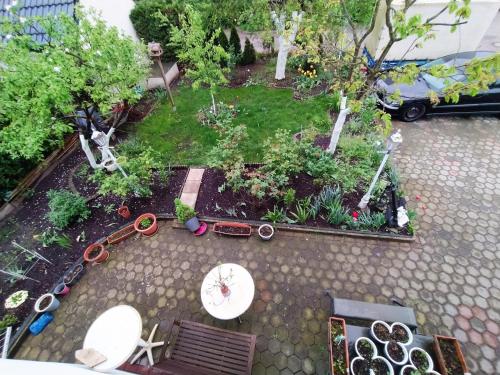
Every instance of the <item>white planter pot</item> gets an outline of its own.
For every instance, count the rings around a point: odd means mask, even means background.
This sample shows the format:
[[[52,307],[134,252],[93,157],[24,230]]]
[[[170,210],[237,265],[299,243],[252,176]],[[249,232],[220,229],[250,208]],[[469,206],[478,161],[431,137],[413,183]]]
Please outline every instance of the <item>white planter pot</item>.
[[[387,342],[384,346],[384,351],[385,355],[390,361],[396,365],[400,366],[406,364],[408,361],[408,352],[405,346],[398,342],[396,342],[396,343],[403,352],[404,354],[403,358],[401,361],[397,361],[389,355],[388,348],[390,342]]]
[[[376,356],[372,358],[372,362],[377,360],[378,361],[382,361],[386,364],[388,369],[389,369],[389,373],[386,375],[394,375],[394,370],[392,364],[385,358],[380,356]],[[358,375],[354,370],[354,366],[355,362],[360,361],[364,361],[366,360],[362,357],[356,357],[351,361],[350,368],[350,374],[353,375]],[[371,373],[375,373],[372,370]]]
[[[367,337],[359,337],[355,342],[355,346],[354,344],[355,350],[356,352],[359,357],[364,358],[361,354],[358,349],[358,346],[361,340],[366,341],[371,345],[373,354],[373,358],[377,356],[378,356],[378,351],[376,346],[374,342]]]
[[[36,312],[40,313],[53,311],[57,309],[59,306],[60,302],[55,298],[54,294],[50,293],[48,293],[39,297],[35,304],[34,308]],[[46,300],[47,299],[49,299],[49,303],[45,308],[41,309],[40,306],[42,302]]]
[[[373,322],[370,328],[370,332],[372,337],[378,342],[381,344],[384,344],[389,341],[387,340],[383,340],[378,338],[375,333],[374,331],[374,327],[376,324],[380,324],[386,327],[390,336],[391,330],[391,326],[385,322],[380,320],[378,320]]]
[[[413,335],[410,329],[404,324],[399,322],[395,322],[390,326],[391,330],[390,328],[391,335],[395,326],[401,326],[407,332],[408,338],[407,342],[399,342],[403,345],[406,346],[410,345],[413,341]]]
[[[416,369],[417,367],[413,361],[412,360],[412,353],[417,352],[417,351],[423,353],[425,356],[427,360],[429,365],[425,370],[425,372],[429,372],[433,370],[434,368],[434,364],[432,359],[430,355],[424,350],[420,348],[416,347],[413,347],[409,352],[409,358],[411,365],[413,365]]]
[[[258,233],[262,240],[267,241],[271,239],[273,237],[274,233],[274,228],[269,224],[264,224],[258,227]],[[267,236],[261,233],[263,232],[261,230],[264,228],[268,228],[271,230],[271,234],[267,235]]]

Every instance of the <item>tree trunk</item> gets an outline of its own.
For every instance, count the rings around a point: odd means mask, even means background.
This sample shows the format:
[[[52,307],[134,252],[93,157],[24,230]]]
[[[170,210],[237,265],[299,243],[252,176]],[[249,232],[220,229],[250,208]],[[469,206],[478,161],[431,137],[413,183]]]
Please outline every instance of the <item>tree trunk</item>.
[[[215,116],[216,114],[217,116],[217,111],[214,97],[213,93],[211,91],[212,106],[212,110]]]
[[[279,37],[279,49],[276,68],[275,79],[277,80],[281,80],[285,78],[285,75],[287,59],[290,48],[290,44],[286,42],[284,37]]]

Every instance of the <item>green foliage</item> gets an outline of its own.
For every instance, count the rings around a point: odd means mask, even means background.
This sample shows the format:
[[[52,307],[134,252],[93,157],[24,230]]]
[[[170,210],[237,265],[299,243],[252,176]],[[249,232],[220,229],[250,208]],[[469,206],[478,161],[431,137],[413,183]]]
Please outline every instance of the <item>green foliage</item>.
[[[274,206],[273,210],[268,210],[268,212],[260,219],[276,223],[282,223],[287,222],[289,223],[294,222],[288,218],[284,209],[276,206]]]
[[[294,218],[295,216],[296,221],[301,224],[304,224],[308,220],[311,215],[311,208],[310,210],[311,202],[311,198],[310,196],[298,201],[296,205],[296,211],[291,213]]]
[[[0,152],[1,167],[0,170],[0,203],[2,200],[7,201],[11,196],[11,191],[16,188],[20,180],[31,170],[37,165],[34,162],[23,158],[12,158],[9,154]],[[1,108],[0,110],[0,135],[1,133],[2,124],[1,117]]]
[[[22,20],[15,16],[8,20],[5,18],[0,24],[0,35],[12,35],[8,43],[1,43],[0,86],[0,154],[7,154],[14,159],[21,158],[33,161],[39,161],[48,149],[62,145],[64,134],[72,131],[68,118],[77,108],[94,107],[104,114],[110,111],[114,105],[123,101],[134,103],[139,99],[140,95],[135,86],[146,78],[150,63],[144,46],[121,34],[116,27],[109,28],[104,21],[91,12],[87,15],[77,9],[78,24],[72,16],[61,13],[57,16],[31,17]],[[40,43],[33,41],[31,36],[25,33],[32,28],[45,31],[47,39]]]
[[[158,170],[162,175],[165,166],[158,152],[154,151],[151,147],[133,138],[117,145],[116,150],[118,156],[117,160],[127,174],[127,178],[118,172],[109,173],[103,169],[95,170],[90,179],[99,185],[99,193],[104,195],[113,194],[124,198],[131,194],[140,197],[147,197],[151,195],[150,185],[153,178],[153,171]]]
[[[179,16],[182,12],[180,4],[171,0],[141,0],[136,2],[135,6],[130,13],[130,18],[139,37],[143,39],[146,44],[149,42],[159,42],[164,50],[164,58],[171,59],[175,57],[174,49],[167,48],[170,41],[170,34],[172,25],[179,26]],[[161,13],[168,22],[163,21],[156,15]]]
[[[235,126],[230,125],[220,129],[221,138],[217,141],[217,145],[210,151],[209,160],[209,166],[222,169],[224,172],[227,184],[235,191],[239,190],[243,185],[243,179],[242,175],[245,169],[243,156],[241,150],[241,144],[248,136],[245,125],[241,125]]]
[[[4,329],[17,323],[18,321],[18,319],[15,315],[11,314],[5,314],[0,321],[0,331],[4,330]]]
[[[54,244],[65,249],[71,248],[71,240],[69,236],[65,234],[60,234],[54,230],[49,228],[42,233],[38,238],[41,243],[43,247],[48,247]]]
[[[291,188],[288,188],[283,196],[283,200],[284,204],[288,207],[291,207],[292,205],[295,201],[296,197],[296,193],[295,189]]]
[[[326,218],[328,222],[333,225],[340,225],[344,224],[348,222],[350,218],[348,211],[344,208],[339,200],[334,200],[324,207],[326,208],[327,214]]]
[[[248,38],[247,39],[246,37],[244,50],[239,60],[239,64],[245,66],[243,65],[247,65],[254,64],[256,61],[256,53],[255,49],[253,45]]]
[[[211,36],[205,29],[200,13],[191,6],[187,4],[185,8],[186,13],[180,16],[180,27],[173,26],[171,32],[171,43],[168,45],[178,50],[177,56],[179,60],[187,66],[186,73],[186,77],[191,80],[193,89],[197,89],[204,85],[209,85],[212,96],[216,86],[228,82],[224,74],[228,69],[222,67],[224,61],[229,60],[229,55],[221,46],[216,44],[216,39],[220,33],[220,29],[215,31]],[[168,19],[163,16],[159,16],[162,21],[168,23]]]
[[[206,126],[215,127],[223,127],[228,126],[237,115],[240,111],[236,105],[230,104],[226,104],[220,101],[216,106],[216,112],[214,113],[212,105],[206,106],[198,111],[198,119],[202,125]]]
[[[64,229],[69,225],[76,221],[80,222],[86,219],[90,216],[90,211],[87,206],[84,198],[78,194],[73,193],[67,190],[50,190],[46,193],[49,200],[48,204],[50,209],[48,216],[49,221],[58,229]]]
[[[153,223],[153,220],[150,218],[145,218],[141,220],[139,224],[140,228],[144,230],[144,229],[148,229]]]
[[[235,27],[231,27],[229,42],[231,48],[232,46],[232,50],[235,56],[240,56],[241,52],[241,44],[240,40],[239,35]]]
[[[371,230],[378,231],[386,222],[385,215],[382,213],[367,213],[363,212],[359,215],[357,220],[350,218],[348,225],[353,229],[367,230]]]
[[[225,51],[229,53],[230,51],[230,44],[226,34],[224,31],[225,30],[221,30],[217,39],[217,44],[222,47]]]
[[[180,222],[184,224],[185,223],[190,219],[196,216],[197,214],[195,210],[187,205],[181,202],[180,198],[176,198],[174,202],[175,204],[175,209],[177,218]]]

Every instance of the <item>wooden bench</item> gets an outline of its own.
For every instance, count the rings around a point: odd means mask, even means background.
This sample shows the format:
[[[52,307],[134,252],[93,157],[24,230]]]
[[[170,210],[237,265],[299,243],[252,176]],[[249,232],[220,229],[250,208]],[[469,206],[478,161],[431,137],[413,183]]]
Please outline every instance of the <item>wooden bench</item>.
[[[391,323],[396,322],[400,322],[408,326],[413,332],[417,333],[417,320],[413,309],[402,305],[390,305],[374,303],[370,303],[348,299],[336,298],[328,291],[325,293],[331,298],[331,306],[330,311],[332,315],[347,319],[366,321],[382,320]]]
[[[256,340],[256,336],[217,328],[190,321],[174,321],[174,326],[178,326],[178,332],[175,339],[170,344],[168,357],[154,366],[167,372],[165,373],[176,375],[218,375],[222,374],[233,375],[247,375],[251,374],[254,353]]]

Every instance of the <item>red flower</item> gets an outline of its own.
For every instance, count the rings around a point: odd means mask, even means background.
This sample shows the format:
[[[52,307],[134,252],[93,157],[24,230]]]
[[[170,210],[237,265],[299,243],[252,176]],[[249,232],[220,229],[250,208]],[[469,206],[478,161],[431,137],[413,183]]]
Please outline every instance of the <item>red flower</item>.
[[[359,217],[358,211],[357,213],[356,211],[352,213],[353,221],[357,221],[358,219],[358,215]]]

